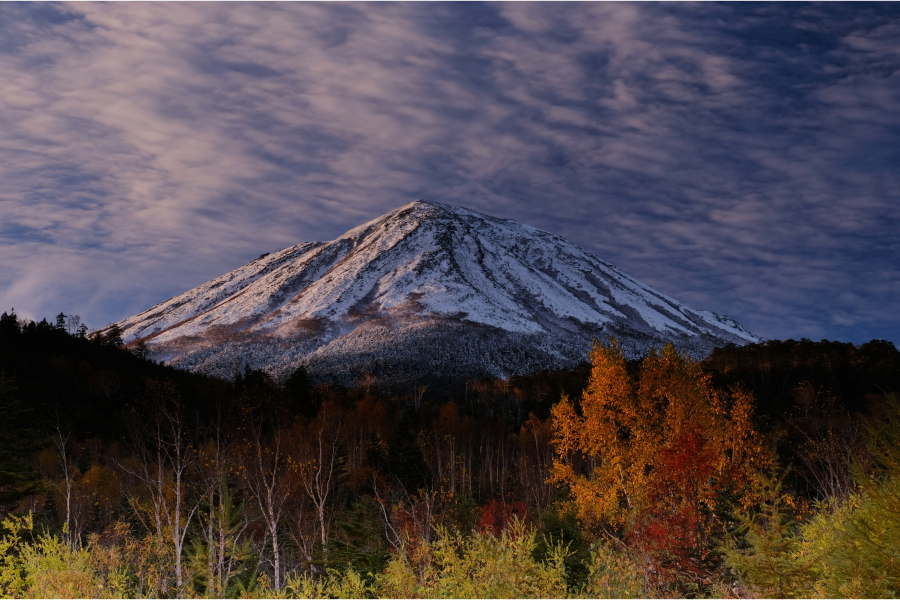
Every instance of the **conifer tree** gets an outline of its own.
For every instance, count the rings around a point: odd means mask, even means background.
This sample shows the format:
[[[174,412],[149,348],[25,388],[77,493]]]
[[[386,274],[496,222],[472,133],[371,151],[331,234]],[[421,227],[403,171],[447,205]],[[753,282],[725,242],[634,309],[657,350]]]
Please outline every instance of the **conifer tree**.
[[[37,440],[34,430],[26,426],[26,421],[29,411],[23,410],[13,396],[14,388],[3,373],[0,373],[0,515],[4,515],[15,508],[20,501],[40,491],[41,487],[37,474],[24,460],[46,445]]]
[[[4,311],[0,317],[0,339],[7,339],[17,336],[21,333],[21,328],[14,307],[9,314]]]
[[[389,446],[387,459],[388,470],[401,484],[410,495],[421,489],[426,489],[430,481],[430,475],[417,440],[421,425],[418,421],[415,414],[406,410],[402,415]]]
[[[114,346],[118,347],[123,345],[123,339],[122,335],[123,333],[121,329],[118,324],[114,324],[110,326],[104,340],[107,345]]]
[[[315,418],[317,411],[317,407],[314,402],[313,398],[311,382],[307,371],[304,366],[299,366],[287,379],[284,386],[292,401],[293,407],[293,413],[300,414],[309,419]]]
[[[747,549],[739,550],[733,546],[727,549],[727,563],[742,573],[744,580],[756,587],[765,597],[793,598],[814,596],[814,586],[817,564],[821,557],[815,553],[803,553],[799,551],[801,544],[791,506],[794,502],[791,497],[783,492],[781,482],[774,477],[761,477],[767,498],[762,502],[760,512],[754,515],[741,511],[738,516],[742,522],[741,532]]]
[[[142,359],[147,359],[149,350],[147,344],[142,338],[136,345],[134,349],[134,354]]]

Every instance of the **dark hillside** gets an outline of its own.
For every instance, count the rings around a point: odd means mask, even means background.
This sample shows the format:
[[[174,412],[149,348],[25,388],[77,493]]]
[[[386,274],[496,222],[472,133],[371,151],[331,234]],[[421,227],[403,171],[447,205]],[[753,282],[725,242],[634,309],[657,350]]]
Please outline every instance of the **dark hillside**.
[[[4,313],[0,318],[0,370],[14,390],[14,396],[23,408],[30,410],[36,427],[45,428],[58,420],[62,425],[75,431],[83,438],[97,437],[108,440],[120,435],[122,428],[122,413],[127,404],[142,396],[147,380],[171,380],[188,403],[203,396],[200,390],[207,386],[210,378],[175,369],[143,358],[113,342],[101,339],[92,340],[72,335],[46,321],[22,323],[12,314]]]
[[[869,395],[882,395],[883,390],[900,390],[900,352],[890,341],[874,340],[861,345],[823,340],[817,343],[807,339],[790,340],[776,340],[740,347],[733,345],[715,349],[703,363],[705,368],[714,375],[719,385],[742,384],[757,397],[759,415],[771,419],[791,412],[799,407],[797,389],[804,383],[837,398],[841,408],[854,415],[866,409]]]

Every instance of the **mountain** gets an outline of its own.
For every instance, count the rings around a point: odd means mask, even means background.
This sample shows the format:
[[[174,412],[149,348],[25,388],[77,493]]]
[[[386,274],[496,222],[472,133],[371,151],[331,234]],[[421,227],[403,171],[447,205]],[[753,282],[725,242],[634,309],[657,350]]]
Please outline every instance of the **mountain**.
[[[759,340],[728,317],[689,308],[643,284],[563,238],[514,221],[495,218],[462,207],[419,201],[404,205],[329,242],[307,242],[259,258],[246,265],[118,323],[128,344],[144,340],[153,357],[179,367],[226,377],[248,364],[280,378],[304,364],[313,376],[333,376],[347,383],[366,373],[393,384],[463,377],[500,377],[574,364],[586,358],[593,338],[617,337],[629,355],[636,356],[669,341],[698,358],[731,341],[740,345]]]

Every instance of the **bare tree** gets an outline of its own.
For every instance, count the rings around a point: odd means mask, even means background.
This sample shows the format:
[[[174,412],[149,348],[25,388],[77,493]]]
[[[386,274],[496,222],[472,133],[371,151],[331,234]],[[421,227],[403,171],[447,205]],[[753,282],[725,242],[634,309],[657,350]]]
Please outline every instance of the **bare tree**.
[[[506,499],[509,481],[516,458],[516,447],[514,441],[507,433],[506,419],[500,418],[481,424],[479,452],[481,459],[481,469],[479,469],[479,476],[482,490],[489,490],[491,494]]]
[[[318,526],[315,508],[309,495],[304,492],[290,496],[286,510],[289,535],[307,563],[316,571],[316,567],[313,563],[313,556],[316,544],[320,536]]]
[[[77,315],[69,315],[66,321],[66,330],[69,334],[73,336],[77,334],[81,325],[81,320],[80,316],[76,314]]]
[[[390,481],[380,481],[378,477],[373,477],[373,489],[375,493],[375,502],[381,513],[386,538],[396,551],[406,552],[409,557],[416,561],[420,578],[424,573],[425,555],[415,550],[431,543],[435,529],[436,516],[440,510],[440,493],[436,491],[420,490],[415,496],[410,496],[400,480],[395,477]]]
[[[420,540],[429,544],[434,534],[434,520],[437,503],[437,491],[420,490],[415,496],[411,496],[398,478],[394,477],[388,482],[374,476],[372,482],[376,505],[379,507],[385,529],[385,537],[397,551],[412,540]]]
[[[553,433],[550,420],[542,421],[532,414],[522,427],[518,436],[518,471],[519,480],[525,489],[531,503],[539,509],[546,508],[553,501],[555,486],[549,482],[554,456],[554,452],[551,443]]]
[[[71,433],[64,430],[57,420],[51,446],[42,452],[39,458],[40,471],[44,479],[51,484],[54,490],[53,498],[58,510],[65,515],[63,530],[66,543],[73,549],[81,548],[83,535],[90,524],[102,526],[109,523],[114,506],[120,501],[119,483],[113,472],[109,469],[96,463],[83,473],[77,466],[74,444]]]
[[[42,465],[42,474],[44,478],[53,482],[52,484],[62,499],[65,509],[64,533],[66,541],[72,549],[78,547],[78,536],[73,535],[76,529],[72,522],[72,509],[74,490],[74,485],[77,469],[69,454],[71,433],[67,431],[64,435],[57,416],[52,448],[54,459],[54,466],[62,476],[62,480],[57,480],[57,477]]]
[[[349,479],[348,483],[353,491],[360,491],[369,481],[369,471],[375,466],[372,462],[372,450],[387,450],[383,440],[391,439],[396,423],[396,417],[383,402],[367,396],[357,402],[354,408],[348,412],[341,428],[340,443],[346,459],[344,469]]]
[[[123,379],[116,371],[110,370],[97,370],[92,374],[91,383],[91,387],[93,391],[104,396],[108,399],[113,399],[117,397],[123,386]]]
[[[336,470],[342,424],[341,411],[333,401],[324,403],[315,420],[310,423],[304,440],[296,440],[303,442],[300,447],[302,460],[301,466],[303,474],[302,483],[315,508],[320,530],[321,544],[325,545],[327,541],[326,514],[326,503],[336,484],[337,474]]]
[[[865,463],[867,455],[865,446],[858,422],[847,417],[832,419],[830,423],[823,423],[798,430],[804,439],[799,454],[802,465],[797,472],[822,496],[829,499],[842,500],[848,498],[854,487],[854,482],[851,465],[856,461]]]
[[[471,417],[460,415],[458,407],[454,402],[448,402],[441,410],[438,416],[421,435],[421,440],[425,461],[432,473],[436,486],[442,486],[447,490],[463,496],[470,496],[472,492],[473,470],[473,463],[476,447],[474,431],[474,421]]]
[[[246,556],[242,536],[250,523],[240,507],[234,504],[233,496],[229,487],[227,473],[230,467],[228,456],[233,447],[227,434],[227,415],[231,413],[222,403],[220,398],[207,422],[206,441],[199,453],[198,471],[206,502],[206,510],[202,517],[206,522],[201,531],[208,548],[207,563],[210,595],[223,597],[231,579],[236,575],[239,565]]]
[[[149,514],[151,528],[155,530],[159,539],[171,544],[174,560],[175,595],[179,598],[186,587],[184,559],[184,548],[189,527],[202,499],[198,496],[191,498],[189,481],[197,459],[178,393],[171,383],[152,383],[143,414],[134,414],[130,426],[135,462],[118,462],[119,468],[140,482],[150,499],[150,508],[142,510],[137,501],[133,501],[138,517]]]
[[[288,451],[288,432],[282,429],[276,429],[268,439],[264,438],[263,426],[257,422],[248,424],[245,437],[239,449],[240,457],[239,467],[244,487],[255,502],[266,525],[267,534],[271,541],[273,555],[274,583],[276,590],[281,590],[281,550],[279,534],[279,526],[289,497],[296,487],[297,466]]]
[[[371,373],[366,373],[357,379],[357,384],[365,389],[365,394],[368,395],[370,394],[370,389],[377,384],[377,378]]]
[[[866,462],[868,456],[858,420],[839,407],[837,399],[823,389],[818,389],[808,382],[802,382],[793,392],[798,410],[796,415],[788,420],[803,440],[798,452],[801,463],[796,471],[823,498],[842,500],[849,496],[854,486],[851,464],[855,462]]]
[[[414,407],[416,412],[418,412],[421,406],[422,399],[424,394],[427,390],[427,386],[420,386],[416,385],[414,388]]]

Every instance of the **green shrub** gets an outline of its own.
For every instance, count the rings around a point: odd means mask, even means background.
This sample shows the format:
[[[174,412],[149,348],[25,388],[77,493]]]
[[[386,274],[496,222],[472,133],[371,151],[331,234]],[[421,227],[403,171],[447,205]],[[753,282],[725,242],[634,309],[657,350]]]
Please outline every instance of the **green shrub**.
[[[771,499],[762,512],[751,519],[744,514],[747,548],[741,551],[731,548],[728,552],[729,564],[740,571],[744,579],[763,596],[788,597],[900,597],[900,401],[890,393],[884,414],[869,420],[868,450],[880,469],[873,473],[865,473],[857,464],[854,469],[858,489],[845,501],[820,504],[813,518],[801,525],[792,523],[782,505],[784,497],[776,485]]]
[[[411,558],[404,553],[398,553],[378,581],[378,595],[386,597],[454,598],[498,598],[561,597],[567,595],[564,562],[568,551],[560,544],[552,549],[545,562],[536,560],[533,555],[536,545],[535,532],[517,519],[497,537],[490,533],[475,533],[469,537],[439,529],[437,541],[418,549]]]

